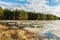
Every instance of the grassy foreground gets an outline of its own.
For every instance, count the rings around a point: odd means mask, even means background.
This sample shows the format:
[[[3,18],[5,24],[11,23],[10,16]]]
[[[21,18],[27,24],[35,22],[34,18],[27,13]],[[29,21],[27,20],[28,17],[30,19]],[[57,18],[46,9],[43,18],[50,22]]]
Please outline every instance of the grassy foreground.
[[[30,32],[24,29],[10,29],[5,25],[1,25],[0,23],[0,40],[38,40],[36,38],[36,34],[32,32]]]

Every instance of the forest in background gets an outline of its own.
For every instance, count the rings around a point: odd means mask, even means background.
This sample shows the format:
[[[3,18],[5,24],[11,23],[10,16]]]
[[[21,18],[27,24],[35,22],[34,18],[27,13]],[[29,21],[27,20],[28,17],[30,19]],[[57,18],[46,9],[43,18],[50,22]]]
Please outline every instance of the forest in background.
[[[0,20],[59,20],[60,18],[60,17],[56,17],[58,16],[51,14],[47,13],[49,14],[42,13],[30,12],[29,12],[22,10],[16,10],[18,9],[14,10],[8,9],[3,9],[1,6],[0,8]]]

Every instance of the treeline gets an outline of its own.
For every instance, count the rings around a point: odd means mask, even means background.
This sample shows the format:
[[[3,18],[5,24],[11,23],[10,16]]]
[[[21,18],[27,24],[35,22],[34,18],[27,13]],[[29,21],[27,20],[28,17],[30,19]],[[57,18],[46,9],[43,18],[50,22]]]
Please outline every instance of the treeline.
[[[37,13],[33,12],[27,12],[23,10],[19,10],[15,9],[17,10],[4,9],[0,7],[0,20],[57,20],[59,18],[57,16],[50,14]]]

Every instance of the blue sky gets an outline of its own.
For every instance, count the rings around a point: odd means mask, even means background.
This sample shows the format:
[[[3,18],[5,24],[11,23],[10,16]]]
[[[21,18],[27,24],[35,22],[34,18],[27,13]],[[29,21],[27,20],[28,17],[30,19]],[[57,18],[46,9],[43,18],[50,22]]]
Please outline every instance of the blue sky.
[[[27,4],[30,4],[30,2],[26,0],[0,0],[0,6],[3,6],[7,8],[14,8],[24,6]]]
[[[22,5],[31,3],[26,1],[28,0],[0,0],[0,1],[12,3],[22,4]]]
[[[60,5],[60,0],[45,0],[47,1],[46,4],[50,6],[56,6]]]
[[[11,3],[15,3],[25,5],[25,4],[29,4],[31,3],[27,1],[29,0],[0,0],[0,1],[4,2],[8,3],[7,2]],[[46,5],[53,6],[55,6],[60,5],[60,0],[44,0],[46,1]],[[4,5],[3,3],[2,5]]]
[[[60,0],[0,0],[0,6],[1,6],[5,8],[12,8],[13,9],[17,8],[20,9],[18,8],[30,11],[40,12],[45,13],[50,13],[55,15],[60,16],[60,10],[59,12],[60,8]],[[57,13],[58,13],[58,14],[57,15]]]

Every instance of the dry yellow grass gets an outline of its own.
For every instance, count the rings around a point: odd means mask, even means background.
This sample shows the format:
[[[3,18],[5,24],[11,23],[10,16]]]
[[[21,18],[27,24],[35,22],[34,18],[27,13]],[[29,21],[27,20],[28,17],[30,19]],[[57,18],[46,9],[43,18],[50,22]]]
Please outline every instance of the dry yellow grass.
[[[32,38],[37,35],[34,33],[32,33],[28,31],[23,29],[24,30],[19,30],[17,31],[18,35],[18,38],[21,39],[21,38],[27,40],[31,39]]]
[[[0,23],[0,30],[4,29],[2,30],[7,29],[9,28],[5,25],[1,25]]]
[[[11,40],[15,39],[18,40],[16,39],[21,40],[36,40],[35,35],[36,37],[36,34],[32,32],[32,33],[24,29],[10,29],[10,30],[6,27],[8,26],[0,25],[0,31],[1,29],[0,34],[0,40]],[[9,30],[6,30],[7,29]]]

